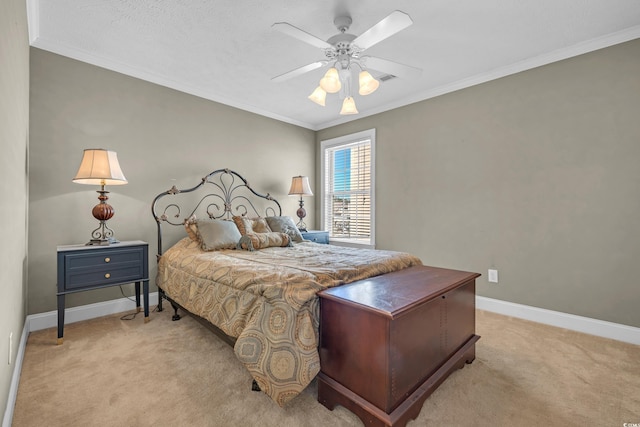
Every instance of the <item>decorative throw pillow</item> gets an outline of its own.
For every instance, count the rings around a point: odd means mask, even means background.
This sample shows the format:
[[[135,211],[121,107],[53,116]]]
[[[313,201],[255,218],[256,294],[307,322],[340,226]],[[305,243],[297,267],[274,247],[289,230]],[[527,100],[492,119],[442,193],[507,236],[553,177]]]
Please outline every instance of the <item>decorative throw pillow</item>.
[[[223,220],[198,220],[197,222],[198,238],[201,243],[202,250],[211,251],[223,249],[235,249],[241,237],[242,237],[235,223],[231,221]]]
[[[248,233],[241,237],[237,245],[238,249],[243,249],[251,251],[272,247],[281,247],[292,246],[291,240],[288,234],[277,232],[269,232],[267,233]]]
[[[192,216],[186,219],[185,219],[184,223],[185,229],[189,237],[194,241],[198,241],[198,237],[197,234],[198,230],[197,225],[197,219],[195,215],[192,215]]]
[[[243,236],[249,233],[267,233],[272,231],[269,226],[265,218],[249,218],[242,216],[233,216],[233,220],[237,226],[240,232]]]
[[[281,232],[286,234],[290,237],[293,242],[299,243],[303,241],[303,238],[300,232],[296,226],[292,218],[288,216],[275,216],[273,217],[267,217],[266,219],[268,224],[272,231],[277,232]]]

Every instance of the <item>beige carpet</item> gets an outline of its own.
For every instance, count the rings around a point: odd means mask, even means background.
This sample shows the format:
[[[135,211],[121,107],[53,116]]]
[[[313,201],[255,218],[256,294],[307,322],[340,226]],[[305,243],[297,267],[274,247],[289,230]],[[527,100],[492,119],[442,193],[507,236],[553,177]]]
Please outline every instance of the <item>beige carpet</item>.
[[[55,329],[33,332],[28,340],[13,421],[14,426],[308,426],[318,427],[363,426],[359,419],[341,406],[330,412],[317,402],[315,382],[284,408],[280,408],[261,392],[251,392],[251,378],[236,359],[231,348],[189,316],[175,323],[170,320],[172,310],[151,314],[151,322],[144,324],[141,314],[132,321],[120,320],[120,314],[65,326],[65,344],[57,347]],[[451,375],[426,401],[419,416],[409,426],[621,426],[625,423],[640,423],[640,347],[485,312],[477,311],[477,331],[482,337],[478,343],[476,361]]]

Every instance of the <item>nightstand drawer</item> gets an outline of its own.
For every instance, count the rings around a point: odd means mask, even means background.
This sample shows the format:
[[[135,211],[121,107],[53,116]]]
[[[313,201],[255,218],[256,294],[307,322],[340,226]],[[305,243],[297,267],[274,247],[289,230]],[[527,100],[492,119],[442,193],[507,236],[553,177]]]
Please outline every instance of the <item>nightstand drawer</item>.
[[[130,262],[113,265],[108,268],[97,268],[85,267],[67,271],[66,290],[88,287],[92,287],[98,284],[105,285],[113,283],[131,282],[143,279],[143,273],[141,264],[136,262]]]
[[[146,278],[144,268],[144,247],[131,247],[114,250],[107,250],[71,252],[64,255],[65,272],[64,289],[68,290],[96,286],[97,284],[104,285],[141,280]]]
[[[65,254],[65,262],[68,269],[87,267],[91,267],[112,266],[116,264],[130,262],[130,261],[141,262],[143,257],[143,247],[134,247],[132,248],[126,248],[115,250],[101,250],[90,252],[85,251],[73,253]]]
[[[326,231],[320,231],[310,230],[305,232],[301,232],[302,237],[306,240],[321,244],[329,244],[329,233]]]

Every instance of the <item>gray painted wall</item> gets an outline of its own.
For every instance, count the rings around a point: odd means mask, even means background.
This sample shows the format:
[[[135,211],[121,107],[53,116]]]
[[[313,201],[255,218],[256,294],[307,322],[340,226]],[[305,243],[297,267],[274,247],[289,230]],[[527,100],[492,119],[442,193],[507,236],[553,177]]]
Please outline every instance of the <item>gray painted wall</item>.
[[[228,167],[245,176],[257,191],[270,194],[281,202],[284,214],[294,216],[297,208],[296,198],[287,196],[292,177],[296,175],[313,175],[315,168],[315,135],[312,131],[219,104],[40,50],[31,48],[31,119],[29,249],[29,313],[47,312],[56,309],[56,245],[86,243],[98,222],[91,215],[91,208],[98,203],[97,187],[72,183],[85,148],[108,148],[116,151],[128,185],[106,187],[116,214],[108,223],[119,240],[144,240],[150,243],[150,260],[152,284],[155,277],[156,227],[150,211],[152,199],[175,184],[178,188],[189,188],[198,184],[203,176],[217,169]],[[117,287],[68,295],[67,307],[114,299],[122,296]],[[313,223],[314,202],[308,199],[309,221]],[[126,293],[131,294],[133,285],[127,285]]]
[[[0,247],[0,293],[2,297],[2,308],[0,315],[0,413],[4,414],[10,385],[25,318],[27,247],[27,226],[26,222],[27,208],[28,172],[27,168],[29,116],[29,55],[28,34],[25,2],[20,0],[2,0],[0,6],[0,87],[0,168],[0,225],[3,243]],[[8,363],[9,345],[9,336],[13,332],[13,345],[11,353],[11,364]]]
[[[370,128],[377,128],[377,247],[415,252],[427,264],[482,272],[478,287],[479,295],[640,327],[637,282],[633,268],[640,254],[640,231],[633,225],[640,212],[636,161],[640,156],[640,81],[640,41],[633,41],[315,133],[35,49],[31,50],[31,128],[29,313],[36,313],[55,309],[55,245],[84,242],[96,224],[89,212],[97,199],[94,188],[71,183],[83,149],[97,146],[116,150],[130,185],[111,187],[111,202],[117,214],[110,222],[120,239],[148,239],[154,252],[155,228],[148,211],[152,197],[174,184],[191,187],[207,171],[227,166],[247,175],[251,182],[283,200],[285,211],[294,216],[296,200],[285,196],[292,175],[315,173],[316,192],[319,179],[317,153],[320,140]],[[70,306],[120,297],[116,289],[82,293],[69,298]],[[486,268],[499,269],[500,284],[486,283]],[[307,199],[308,212],[314,212],[313,200]]]
[[[640,166],[640,40],[625,43],[318,132],[318,180],[319,176],[319,141],[376,127],[376,240],[378,248],[410,251],[421,257],[425,264],[481,272],[477,290],[479,295],[633,326],[640,327],[640,282],[637,271],[640,254]],[[499,269],[499,284],[487,283],[487,268]]]

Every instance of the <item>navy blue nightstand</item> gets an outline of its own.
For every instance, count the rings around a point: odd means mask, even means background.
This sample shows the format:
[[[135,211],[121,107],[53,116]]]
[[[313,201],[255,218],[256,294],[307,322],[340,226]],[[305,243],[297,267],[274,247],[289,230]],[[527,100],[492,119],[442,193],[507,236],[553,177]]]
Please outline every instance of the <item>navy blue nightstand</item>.
[[[307,231],[301,231],[302,237],[306,240],[321,244],[329,244],[329,232],[325,231],[313,230],[309,230]]]
[[[65,294],[119,285],[135,282],[136,306],[140,312],[140,283],[143,282],[143,295],[145,324],[149,319],[149,284],[148,261],[148,243],[141,241],[127,241],[107,246],[68,245],[57,247],[57,284],[58,290],[57,297],[58,319],[58,344],[62,344],[63,338],[65,303]]]

